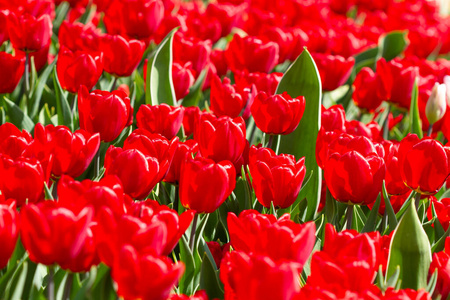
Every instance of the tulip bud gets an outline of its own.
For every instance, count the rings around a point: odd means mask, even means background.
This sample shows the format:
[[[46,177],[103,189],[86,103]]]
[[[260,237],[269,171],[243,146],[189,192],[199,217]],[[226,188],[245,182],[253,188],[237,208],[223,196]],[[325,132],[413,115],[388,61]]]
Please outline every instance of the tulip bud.
[[[424,230],[417,214],[414,202],[413,200],[411,204],[400,221],[391,241],[390,250],[388,261],[387,274],[387,279],[395,273],[397,266],[400,266],[400,277],[402,289],[410,288],[415,290],[427,287],[427,278],[431,260],[431,247],[427,235]]]
[[[446,85],[444,84],[435,83],[425,109],[426,116],[430,124],[433,124],[440,120],[444,115],[446,111],[447,102],[446,101]]]

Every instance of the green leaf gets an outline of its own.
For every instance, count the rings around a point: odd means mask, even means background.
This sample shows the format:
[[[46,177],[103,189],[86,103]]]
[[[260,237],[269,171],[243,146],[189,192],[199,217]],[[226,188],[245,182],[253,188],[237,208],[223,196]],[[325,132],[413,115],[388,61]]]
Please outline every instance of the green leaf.
[[[22,294],[24,290],[24,287],[26,280],[28,268],[28,262],[26,261],[21,264],[18,267],[14,273],[7,287],[5,292],[6,294],[6,299],[20,299],[22,298]]]
[[[55,91],[56,101],[56,108],[58,121],[58,125],[66,125],[73,133],[74,128],[72,112],[67,99],[59,81],[56,70],[56,66],[53,69],[53,79]]]
[[[20,129],[24,129],[29,132],[33,132],[32,131],[35,125],[33,121],[13,102],[4,97],[2,100],[2,106],[6,113],[9,119],[9,122],[13,123],[16,126]]]
[[[414,201],[412,201],[399,223],[393,235],[391,242],[387,268],[387,278],[393,275],[398,265],[400,268],[401,289],[411,288],[416,290],[427,287],[427,282],[428,272],[431,261],[431,249],[429,241],[417,214]]]
[[[177,104],[175,92],[172,79],[172,51],[173,37],[178,28],[175,28],[167,35],[157,48],[155,55],[152,59],[148,61],[147,69],[145,99],[147,104],[155,105],[165,103],[174,106]]]
[[[200,273],[200,289],[205,290],[211,300],[215,298],[221,299],[224,297],[224,293],[221,281],[220,281],[218,272],[214,267],[215,264],[207,254],[208,253],[204,253],[203,255],[201,268]]]
[[[426,290],[432,296],[435,289],[437,282],[438,274],[438,270],[436,269],[433,273],[428,283]]]
[[[181,261],[185,264],[185,272],[181,278],[179,282],[179,289],[180,293],[189,294],[193,293],[193,280],[195,273],[195,262],[194,257],[189,247],[186,237],[183,235],[179,241],[180,253],[180,257]]]
[[[423,135],[420,118],[418,104],[418,90],[417,77],[414,82],[414,83],[411,100],[410,112],[410,128],[409,132],[417,134],[418,137],[422,139]]]
[[[46,67],[39,78],[38,77],[37,83],[34,88],[31,95],[31,102],[32,104],[29,113],[30,118],[34,119],[38,112],[44,89],[46,85],[48,79],[56,63],[55,59],[51,64]]]
[[[445,246],[445,242],[446,238],[450,236],[450,225],[449,227],[445,233],[432,247],[432,253],[434,253],[439,252],[444,250]]]
[[[321,189],[321,171],[316,162],[315,151],[317,135],[320,127],[321,105],[321,96],[322,90],[320,78],[316,65],[309,52],[305,49],[286,72],[283,76],[277,88],[276,93],[279,94],[286,92],[292,97],[304,96],[306,101],[305,110],[299,125],[295,131],[288,135],[284,135],[280,137],[280,153],[293,154],[298,159],[305,156],[305,163],[307,171],[313,171],[312,177],[309,184],[300,192],[297,198],[297,202],[304,198],[307,198],[308,207],[306,213],[306,220],[313,220],[317,211],[320,199]],[[299,211],[293,211],[291,215],[295,215]]]
[[[379,40],[379,57],[382,57],[389,61],[393,59],[402,53],[408,44],[406,37],[407,33],[406,31],[393,31],[381,36]]]
[[[389,233],[391,232],[397,227],[398,223],[395,213],[392,206],[390,202],[390,199],[387,192],[386,188],[385,181],[383,181],[382,191],[385,203],[385,209],[388,217],[389,227]]]
[[[361,232],[363,233],[375,231],[376,229],[378,213],[379,208],[381,201],[381,195],[379,195],[375,203],[370,212],[367,220]]]

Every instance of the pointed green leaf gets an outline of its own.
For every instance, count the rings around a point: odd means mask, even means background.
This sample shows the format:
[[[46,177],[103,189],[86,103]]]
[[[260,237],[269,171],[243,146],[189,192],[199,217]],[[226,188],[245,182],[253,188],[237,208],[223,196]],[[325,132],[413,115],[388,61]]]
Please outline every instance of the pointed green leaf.
[[[301,121],[298,127],[293,133],[286,135],[280,137],[280,153],[293,154],[298,159],[305,156],[305,162],[307,171],[313,171],[312,177],[309,184],[302,190],[297,198],[297,202],[304,198],[307,198],[308,204],[306,215],[306,220],[313,220],[317,211],[320,199],[321,187],[321,171],[316,162],[315,151],[317,135],[320,127],[321,103],[321,95],[322,91],[320,77],[315,63],[309,52],[305,49],[286,72],[283,76],[277,88],[276,93],[279,94],[286,92],[292,97],[304,96],[306,101],[305,110]],[[293,211],[291,215],[295,215],[299,211]]]
[[[205,252],[202,259],[202,263],[200,273],[200,289],[205,290],[208,295],[210,299],[216,299],[214,298],[222,299],[224,295],[223,289],[221,287],[222,284],[220,280],[218,275],[218,271],[216,271],[210,258]]]
[[[392,232],[397,226],[398,222],[394,211],[392,205],[391,205],[389,196],[386,189],[385,181],[383,181],[382,191],[385,203],[385,209],[388,217],[389,227],[389,232]]]
[[[200,74],[197,79],[193,86],[189,89],[189,94],[184,97],[182,103],[182,105],[186,107],[193,106],[198,106],[199,103],[202,96],[202,89],[207,73],[207,69],[204,69]]]
[[[398,265],[400,268],[401,289],[409,288],[417,290],[421,288],[425,289],[427,286],[428,271],[431,263],[431,249],[429,241],[417,214],[414,201],[412,201],[399,223],[392,237],[389,254],[387,270],[387,277],[393,276]]]
[[[58,78],[56,70],[56,65],[53,69],[53,79],[55,91],[56,101],[56,108],[58,119],[58,125],[66,125],[73,133],[74,129],[73,118],[71,109],[67,99],[61,86]]]
[[[403,52],[408,44],[406,37],[407,33],[406,31],[393,31],[381,36],[379,40],[379,57],[382,57],[386,59],[386,61],[392,60]]]
[[[414,82],[413,90],[412,93],[410,110],[409,114],[410,120],[410,128],[409,132],[417,134],[418,137],[422,139],[423,135],[420,118],[418,104],[418,90],[417,77]]]
[[[146,104],[150,104],[155,105],[165,103],[174,106],[177,104],[175,92],[172,79],[172,53],[173,37],[178,28],[175,28],[167,35],[157,48],[155,55],[152,59],[148,61],[147,69],[146,88],[145,96]]]
[[[179,241],[180,253],[180,259],[185,265],[185,271],[179,282],[179,289],[180,293],[189,294],[193,289],[192,282],[194,277],[195,271],[195,262],[194,257],[189,247],[186,237],[183,235]]]
[[[38,77],[37,83],[32,93],[31,97],[31,101],[32,105],[29,111],[29,116],[33,119],[36,115],[38,111],[40,104],[43,92],[50,74],[51,74],[56,63],[55,59],[51,64],[46,67],[39,78]]]
[[[379,195],[375,203],[370,212],[367,220],[361,232],[363,233],[368,232],[375,231],[376,229],[378,213],[379,208],[381,201],[381,195]]]
[[[16,126],[20,129],[24,129],[29,132],[32,132],[33,129],[35,124],[33,122],[15,103],[9,100],[5,97],[2,100],[2,104],[1,104],[7,115],[9,119],[9,122],[13,123]]]

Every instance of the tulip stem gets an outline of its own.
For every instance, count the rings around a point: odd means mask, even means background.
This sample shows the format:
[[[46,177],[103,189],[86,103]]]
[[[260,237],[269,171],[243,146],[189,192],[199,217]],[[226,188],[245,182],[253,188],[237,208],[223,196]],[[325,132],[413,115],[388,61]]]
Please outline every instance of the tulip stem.
[[[192,252],[194,251],[194,247],[195,235],[197,225],[198,217],[198,213],[196,213],[193,220],[191,231],[189,243],[190,244],[190,248]]]
[[[101,148],[100,146],[94,158],[94,164],[95,162],[94,171],[94,176],[95,180],[100,174],[100,152]]]
[[[347,230],[351,230],[352,229],[353,213],[354,209],[354,205],[348,205],[346,215],[346,228]]]
[[[116,77],[114,77],[110,92],[113,92],[115,90],[118,78]]]
[[[54,285],[54,279],[53,281],[54,273],[54,269],[52,265],[50,268],[49,266],[48,281],[47,289],[48,291],[48,298],[49,300],[53,300],[55,299],[54,290],[55,286]]]
[[[388,139],[389,135],[389,119],[390,109],[390,105],[388,104],[386,109],[387,111],[386,119],[385,120],[383,126],[383,137],[386,141]]]
[[[433,129],[433,124],[430,124],[427,132],[427,136],[431,136]]]
[[[421,195],[420,193],[416,193],[416,195],[414,197],[416,209],[418,210],[420,202]]]
[[[72,286],[73,276],[74,276],[72,272],[69,272],[65,283],[64,289],[63,300],[70,300],[70,295]]]
[[[272,148],[273,141],[275,136],[271,134],[269,136],[268,145],[267,143],[267,148]]]
[[[30,61],[29,54],[27,51],[25,55],[26,56],[25,65],[24,77],[25,83],[25,87],[26,97],[28,98],[30,88],[29,77],[29,69]]]

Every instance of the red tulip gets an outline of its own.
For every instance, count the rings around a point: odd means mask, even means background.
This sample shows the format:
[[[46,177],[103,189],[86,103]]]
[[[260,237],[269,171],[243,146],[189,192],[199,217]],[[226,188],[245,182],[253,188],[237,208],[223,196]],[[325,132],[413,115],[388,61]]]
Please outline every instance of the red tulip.
[[[39,143],[41,148],[49,152],[49,155],[53,155],[52,175],[58,177],[64,174],[74,177],[80,176],[87,168],[90,164],[98,150],[100,145],[100,138],[98,134],[91,135],[91,134],[83,130],[78,130],[73,133],[65,126],[58,126],[48,125],[44,128],[39,122],[35,128],[35,144]]]
[[[369,112],[373,112],[379,108],[383,101],[388,99],[388,92],[381,79],[379,75],[375,73],[368,67],[363,67],[357,75],[353,83],[355,90],[352,95],[354,103],[361,109]]]
[[[73,52],[66,47],[62,46],[59,52],[56,69],[57,71],[58,78],[63,89],[67,90],[72,93],[77,93],[81,86],[86,86],[88,90],[92,89],[99,79],[103,71],[103,60],[102,55],[96,55],[83,51],[77,51]]]
[[[110,142],[117,138],[126,126],[131,125],[133,116],[133,110],[130,105],[130,100],[123,91],[119,91],[119,90],[111,92],[96,90],[90,93],[86,87],[82,86],[78,93],[78,106],[80,118],[80,128],[83,129],[92,134],[99,133],[101,141]],[[104,114],[106,110],[109,114]]]
[[[58,38],[60,45],[68,48],[72,51],[78,51],[76,50],[87,51],[96,51],[100,50],[99,46],[101,31],[97,28],[91,23],[87,24],[77,23],[79,22],[71,23],[67,21],[63,21],[60,26],[58,34]]]
[[[279,48],[277,44],[273,42],[264,42],[258,38],[249,36],[247,37],[242,37],[237,34],[235,34],[226,51],[225,52],[225,58],[229,65],[231,70],[246,70],[250,72],[261,72],[268,73],[278,64],[279,56]]]
[[[258,201],[265,207],[270,208],[272,203],[277,208],[286,208],[294,203],[299,193],[306,173],[305,161],[303,157],[296,163],[295,156],[286,154],[276,155],[272,149],[266,148],[257,148],[253,146],[250,149],[249,162],[249,166],[252,179],[252,186],[255,192]]]
[[[242,90],[245,88],[251,88],[254,84],[254,86],[258,92],[264,92],[271,96],[275,94],[278,85],[283,75],[283,74],[278,72],[268,73],[270,74],[257,72],[255,73],[248,73],[246,70],[241,72],[237,72],[234,74],[235,78],[236,84]]]
[[[334,105],[326,109],[322,105],[321,120],[321,127],[326,131],[332,131],[334,130],[344,132],[346,131],[345,124],[346,126],[346,118],[345,111],[342,105]]]
[[[35,159],[20,157],[14,160],[0,153],[0,190],[6,199],[15,199],[18,207],[28,203],[34,203],[43,199],[44,185],[46,178],[45,174],[40,162]]]
[[[154,187],[158,181],[159,164],[156,158],[142,153],[141,151],[134,149],[125,150],[111,146],[106,153],[105,162],[105,175],[116,175],[121,180],[125,193],[136,199],[144,199]]]
[[[4,43],[5,41],[9,40],[7,23],[9,12],[8,10],[0,9],[0,45]]]
[[[180,33],[176,33],[174,37],[173,46],[173,57],[174,61],[183,64],[190,62],[192,65],[192,69],[196,72],[197,76],[206,68],[210,61],[210,56],[212,49],[212,44],[210,40],[205,41],[187,37],[184,36]]]
[[[398,151],[399,143],[395,144],[386,140],[383,144],[386,154],[384,158],[386,165],[386,176],[385,180],[387,193],[391,195],[401,195],[407,193],[409,190],[407,186],[403,182],[401,175],[398,156]]]
[[[285,135],[294,131],[297,127],[303,115],[305,107],[305,98],[302,96],[295,98],[290,97],[286,92],[280,95],[269,96],[264,92],[260,92],[255,98],[251,107],[251,112],[255,122],[256,126],[264,132],[270,134],[281,134]]]
[[[333,197],[337,200],[341,202],[356,204],[369,204],[375,201],[381,190],[383,180],[385,177],[385,164],[383,158],[374,154],[370,154],[366,156],[354,150],[351,150],[342,154],[335,152],[329,155],[324,167],[324,176],[328,187]]]
[[[204,157],[212,159],[217,162],[224,160],[228,160],[233,163],[237,163],[245,150],[246,142],[246,135],[245,124],[241,116],[235,119],[225,116],[217,118],[209,114],[203,114],[195,128],[194,139],[198,142],[201,155]]]
[[[445,253],[444,251],[433,253],[433,258],[430,266],[429,273],[429,277],[437,270],[438,274],[437,275],[437,281],[435,290],[434,294],[442,296],[442,298],[447,298],[450,294],[450,257],[449,252],[450,254],[449,243],[450,239],[446,238],[445,243]]]
[[[38,72],[46,65],[51,62],[53,58],[49,55],[50,44],[45,47],[37,51],[29,53],[29,56],[30,62],[28,67],[30,74],[32,70],[31,61],[32,58],[34,62],[34,66],[37,72]],[[24,52],[20,50],[16,50],[16,56],[25,58],[26,52]]]
[[[37,51],[49,45],[52,33],[52,22],[49,15],[43,15],[37,18],[27,13],[17,16],[14,12],[10,12],[8,19],[8,31],[9,37],[14,48],[26,52],[32,52]]]
[[[179,63],[174,62],[172,66],[172,77],[176,98],[178,100],[182,99],[189,94],[189,90],[191,86],[195,83],[195,75],[194,77],[195,72],[192,68],[192,63],[188,62],[183,65]],[[146,74],[145,67],[144,69],[144,75]]]
[[[203,114],[197,106],[192,106],[188,107],[185,107],[184,112],[183,122],[183,126],[184,132],[187,137],[191,136],[194,132],[195,124],[198,123],[201,114]]]
[[[336,89],[342,85],[347,81],[351,74],[352,69],[355,63],[354,57],[351,57],[346,59],[343,57],[338,55],[334,56],[325,54],[315,53],[313,57],[319,71],[321,79],[322,85],[322,89],[325,91],[331,91]]]
[[[124,245],[120,253],[120,258],[116,260],[112,269],[112,277],[118,286],[117,294],[125,299],[138,299],[161,300],[166,300],[183,273],[185,268],[182,262],[174,264],[168,257],[158,257],[151,254],[142,254],[137,251],[130,245]]]
[[[276,262],[267,256],[253,254],[249,254],[239,251],[234,251],[227,254],[223,260],[220,269],[220,277],[224,285],[225,293],[228,300],[250,300],[271,299],[288,300],[292,299],[294,295],[300,291],[300,284],[298,277],[301,270],[301,265],[297,263],[288,261]]]
[[[2,70],[0,73],[0,93],[12,93],[15,89],[23,75],[25,68],[25,57],[13,56],[4,52],[0,52],[0,66]]]
[[[212,213],[224,202],[234,189],[236,182],[236,173],[233,165],[228,161],[223,161],[216,164],[213,160],[201,157],[191,158],[187,157],[181,168],[180,179],[180,200],[182,205],[187,208],[195,210],[198,213]]]
[[[277,220],[273,215],[264,215],[252,210],[246,210],[241,213],[238,218],[234,213],[228,213],[227,223],[229,228],[230,240],[233,249],[247,253],[267,256],[276,262],[287,261],[297,262],[302,267],[308,259],[314,246],[315,240],[315,227],[314,223],[310,222],[303,225],[297,224],[290,220],[290,214],[285,214]],[[279,245],[285,245],[280,248]]]
[[[161,104],[159,105],[144,105],[140,106],[136,116],[137,126],[146,130],[152,133],[156,133],[160,134],[166,138],[171,139],[175,137],[180,129],[182,124],[184,112],[184,108],[180,106],[176,107],[165,104]]]
[[[104,35],[100,40],[100,47],[103,53],[103,65],[105,71],[117,77],[129,77],[137,67],[142,58],[145,48],[145,43],[137,40],[127,40],[121,36],[117,35]]]
[[[444,183],[450,173],[450,167],[449,163],[450,149],[447,147],[443,147],[441,143],[435,140],[428,138],[420,139],[414,134],[408,134],[400,143],[398,150],[398,158],[401,177],[404,183],[410,188],[422,194],[428,195],[437,193]]]
[[[241,113],[245,106],[247,101],[246,97],[234,86],[230,84],[230,80],[227,78],[224,79],[222,83],[217,75],[214,75],[211,81],[210,104],[211,109],[218,117],[226,115],[232,118],[238,117]]]
[[[191,155],[195,154],[198,150],[198,143],[193,140],[186,140],[184,143],[182,142],[177,143],[177,147],[174,154],[172,162],[168,171],[164,179],[165,182],[178,183],[180,179],[180,175],[181,169],[182,164],[186,158],[187,155]]]
[[[22,154],[32,141],[33,140],[30,134],[25,130],[20,131],[16,126],[11,123],[6,123],[0,126],[0,153],[8,156],[13,159],[16,159],[22,155]]]
[[[45,201],[37,205],[30,205],[24,206],[21,210],[21,240],[30,257],[33,262],[40,263],[47,265],[59,264],[61,268],[70,270],[74,272],[88,271],[93,264],[97,263],[95,249],[93,245],[93,237],[91,229],[93,212],[92,207],[85,207],[80,213],[76,214],[66,208],[60,206],[57,202],[51,201]]]
[[[201,291],[197,291],[194,295],[190,296],[191,297],[181,294],[171,294],[168,300],[207,300],[209,299],[206,292],[203,290],[199,290]]]
[[[158,28],[164,16],[164,6],[162,1],[158,0],[147,0],[143,1],[133,0],[122,1],[122,25],[127,35],[139,39],[145,39],[150,37]]]
[[[16,246],[19,232],[19,220],[14,203],[7,205],[2,203],[0,206],[0,239],[2,242],[2,247],[0,247],[0,269],[6,267],[9,260],[13,253]]]

